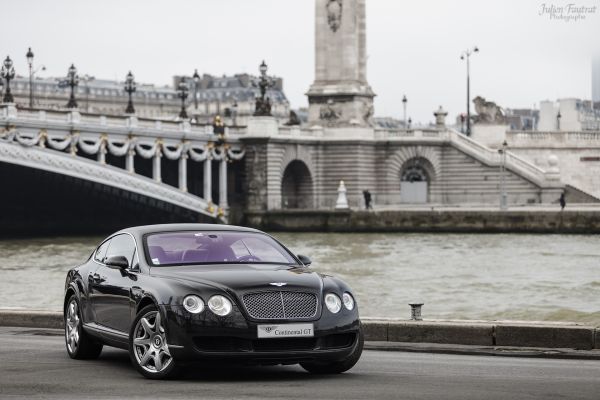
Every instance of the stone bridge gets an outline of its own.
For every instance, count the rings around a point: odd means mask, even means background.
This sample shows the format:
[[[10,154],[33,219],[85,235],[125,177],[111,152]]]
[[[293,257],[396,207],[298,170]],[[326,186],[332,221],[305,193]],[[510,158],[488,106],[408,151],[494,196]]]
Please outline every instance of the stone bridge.
[[[4,191],[2,203],[11,202],[17,209],[26,203],[31,215],[41,207],[48,213],[58,213],[67,206],[63,216],[68,224],[79,218],[86,219],[107,201],[114,212],[115,226],[130,223],[167,221],[227,221],[229,208],[228,199],[228,166],[243,158],[244,152],[235,131],[228,132],[227,141],[220,141],[213,135],[211,126],[192,126],[188,123],[136,119],[132,117],[111,117],[70,112],[17,110],[13,105],[3,106],[0,115],[0,162]],[[56,181],[57,177],[70,177],[70,183]],[[36,191],[31,185],[44,186],[43,191]],[[69,211],[80,216],[69,217]],[[5,215],[3,227],[9,224]],[[127,213],[117,212],[122,207]],[[14,224],[24,223],[15,219]],[[49,181],[55,183],[47,188]]]
[[[221,140],[213,134],[211,126],[192,125],[188,123],[83,114],[76,111],[17,110],[11,105],[2,107],[0,115],[0,174],[6,193],[2,199],[5,208],[16,211],[2,220],[2,226],[56,226],[57,221],[73,230],[83,230],[86,225],[102,225],[91,230],[135,224],[180,221],[232,221],[230,210],[235,210],[233,222],[239,222],[244,211],[252,212],[285,209],[333,210],[340,181],[345,181],[350,208],[364,208],[363,190],[371,191],[376,207],[389,208],[417,205],[498,206],[502,189],[506,191],[509,206],[555,203],[565,187],[556,168],[543,169],[508,151],[506,156],[442,125],[425,129],[383,129],[364,127],[279,126],[272,117],[254,117],[247,127],[228,128]],[[31,220],[13,219],[14,215],[32,215]]]
[[[442,125],[424,129],[388,129],[349,127],[334,128],[315,126],[308,128],[277,126],[266,119],[254,119],[249,125],[246,134],[239,138],[246,145],[247,205],[250,211],[282,209],[334,209],[339,182],[344,180],[351,208],[364,208],[363,190],[370,190],[377,207],[402,207],[414,204],[498,206],[503,183],[505,188],[509,205],[539,204],[556,202],[564,188],[556,169],[550,168],[545,170],[508,151],[503,163],[502,154]]]

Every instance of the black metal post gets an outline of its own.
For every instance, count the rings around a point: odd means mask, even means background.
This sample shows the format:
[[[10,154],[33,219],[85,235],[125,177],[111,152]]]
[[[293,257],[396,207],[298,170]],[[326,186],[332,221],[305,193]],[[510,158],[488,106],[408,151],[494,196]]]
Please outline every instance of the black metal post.
[[[266,95],[266,91],[272,84],[271,80],[267,76],[267,72],[268,68],[264,59],[259,68],[260,74],[261,74],[258,82],[258,86],[260,91],[260,97],[256,99],[256,102],[254,116],[271,116],[271,108],[272,106],[270,100]]]
[[[76,108],[78,107],[74,92],[76,87],[77,87],[79,82],[79,78],[77,74],[77,71],[73,63],[69,69],[67,78],[68,80],[68,85],[70,86],[71,90],[70,96],[69,100],[67,104],[67,108]]]
[[[128,104],[126,110],[125,109],[126,114],[134,114],[135,110],[132,99],[132,94],[137,91],[136,90],[136,84],[134,80],[134,76],[130,70],[126,77],[125,85],[124,89],[128,94]]]
[[[471,135],[471,126],[470,103],[470,56],[474,53],[479,51],[478,47],[475,46],[472,50],[467,50],[461,55],[461,59],[466,59],[467,77],[467,104],[466,135],[469,136]]]
[[[197,69],[196,69],[193,75],[194,87],[194,107],[196,111],[198,108],[198,86],[200,79]]]
[[[179,114],[179,117],[183,119],[187,119],[188,117],[186,110],[186,100],[188,96],[188,87],[184,77],[182,78],[179,83],[178,88],[178,96],[181,100],[181,110]]]
[[[14,98],[11,92],[10,85],[10,80],[15,77],[15,70],[13,66],[13,62],[8,55],[3,63],[0,73],[1,77],[6,80],[6,89],[3,98],[3,103],[14,103]]]
[[[31,49],[31,47],[29,47],[27,54],[26,52],[26,56],[29,66],[29,107],[33,109],[33,64],[34,54]]]

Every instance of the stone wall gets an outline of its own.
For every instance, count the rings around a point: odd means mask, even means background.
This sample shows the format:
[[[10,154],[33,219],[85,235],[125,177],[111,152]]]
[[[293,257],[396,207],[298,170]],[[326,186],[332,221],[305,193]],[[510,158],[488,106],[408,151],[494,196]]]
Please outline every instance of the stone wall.
[[[566,209],[562,212],[557,204],[556,211],[542,210],[513,211],[485,210],[460,211],[456,210],[443,210],[425,211],[421,210],[383,211],[350,211],[284,210],[265,212],[248,212],[245,216],[245,225],[269,231],[367,232],[442,232],[511,233],[576,233],[595,234],[600,233],[600,210],[592,211],[579,211]]]
[[[550,157],[555,155],[558,165],[561,181],[577,188],[596,197],[600,198],[600,132],[509,132],[507,134],[507,141],[509,145],[509,151],[527,160],[544,169],[550,168]]]
[[[427,143],[377,140],[341,139],[332,140],[282,137],[278,136],[268,138],[242,138],[247,149],[246,167],[249,171],[252,191],[249,195],[248,203],[253,210],[286,208],[282,201],[282,180],[285,168],[296,159],[305,164],[311,176],[313,184],[311,199],[302,202],[318,209],[333,209],[337,198],[337,189],[341,179],[346,183],[349,206],[356,209],[364,207],[363,190],[370,190],[376,206],[400,205],[401,201],[401,175],[409,160],[419,159],[427,171],[429,182],[427,204],[462,205],[499,205],[501,171],[497,165],[488,165],[443,141]],[[543,199],[542,190],[538,185],[508,169],[504,174],[509,204],[533,204],[559,197],[561,188],[555,190]]]

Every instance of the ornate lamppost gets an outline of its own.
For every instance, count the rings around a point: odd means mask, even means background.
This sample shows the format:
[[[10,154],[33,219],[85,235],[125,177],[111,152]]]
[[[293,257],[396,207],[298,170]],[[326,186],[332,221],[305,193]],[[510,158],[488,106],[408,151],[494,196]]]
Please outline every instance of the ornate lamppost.
[[[470,115],[470,56],[475,53],[480,52],[476,45],[473,49],[469,49],[461,54],[461,61],[466,59],[467,77],[467,110],[466,131],[466,135],[469,136],[471,135],[471,131],[470,124],[471,120]]]
[[[407,129],[411,129],[412,121],[412,120],[409,116],[408,121]]]
[[[67,83],[71,90],[70,96],[69,100],[67,104],[67,108],[77,108],[78,106],[76,101],[74,92],[76,87],[78,86],[79,80],[79,76],[77,75],[77,71],[73,63],[68,71],[67,79]]]
[[[136,92],[136,83],[134,79],[134,77],[131,71],[129,71],[128,75],[127,73],[124,89],[128,94],[128,103],[127,107],[125,111],[128,114],[133,114],[135,113],[135,109],[133,105],[132,96],[133,93]]]
[[[13,62],[8,55],[3,63],[2,67],[0,71],[0,76],[6,80],[6,89],[3,98],[3,103],[13,103],[14,99],[10,89],[10,80],[15,77],[15,70],[13,66]]]
[[[213,134],[217,136],[217,141],[216,141],[218,146],[221,146],[225,144],[225,125],[222,120],[220,116],[221,115],[216,115],[213,121]]]
[[[561,128],[560,127],[560,121],[562,116],[560,112],[560,110],[559,110],[556,117],[557,121],[557,129],[559,132]]]
[[[189,89],[185,80],[185,78],[181,78],[180,82],[179,82],[177,90],[178,92],[178,96],[181,100],[181,110],[178,116],[182,119],[187,119],[188,117],[186,110],[186,100],[188,96],[188,91]]]
[[[198,73],[197,69],[196,68],[193,75],[194,87],[194,106],[195,110],[198,110],[198,87],[200,80],[200,76]]]
[[[403,95],[402,101],[403,105],[403,115],[404,127],[406,130],[407,126],[407,99],[406,95]]]
[[[260,73],[260,77],[258,81],[258,85],[260,90],[260,96],[256,100],[254,116],[271,116],[271,103],[270,99],[266,95],[266,91],[272,84],[271,80],[267,76],[267,72],[268,68],[264,59],[259,68]]]

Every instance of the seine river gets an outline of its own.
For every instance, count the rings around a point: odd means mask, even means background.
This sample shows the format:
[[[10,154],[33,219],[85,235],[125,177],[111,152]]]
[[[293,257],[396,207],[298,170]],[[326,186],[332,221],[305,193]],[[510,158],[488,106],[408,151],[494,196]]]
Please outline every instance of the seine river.
[[[493,319],[575,321],[600,325],[600,236],[487,234],[369,234],[277,233],[278,237],[295,252],[307,255],[313,259],[315,271],[334,274],[346,280],[355,290],[362,317],[409,317],[409,302],[418,301],[425,303],[422,314],[429,319]],[[61,306],[65,273],[71,267],[85,260],[101,238],[95,237],[58,237],[54,238],[7,240],[0,241],[0,307],[59,310]]]

